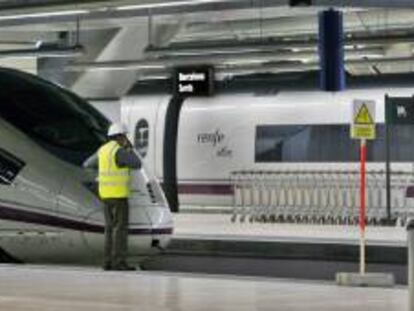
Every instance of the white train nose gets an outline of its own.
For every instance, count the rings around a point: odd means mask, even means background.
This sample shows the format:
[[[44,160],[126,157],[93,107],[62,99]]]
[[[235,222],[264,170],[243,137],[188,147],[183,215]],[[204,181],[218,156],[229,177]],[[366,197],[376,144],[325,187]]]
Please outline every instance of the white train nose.
[[[129,231],[130,235],[129,242],[129,247],[131,254],[142,251],[145,243],[145,248],[164,248],[168,245],[173,229],[173,224],[171,214],[167,208],[158,206],[143,206],[135,205],[132,198],[130,201],[130,216]]]
[[[153,200],[148,192],[140,192],[134,191],[129,199],[130,213],[129,222],[131,234],[137,234],[141,231],[143,235],[145,231],[148,235],[150,239],[149,244],[153,247],[159,247],[163,248],[167,246],[173,231],[173,221],[171,213],[168,206],[157,200]],[[130,246],[134,249],[134,245]]]
[[[173,219],[166,199],[160,185],[154,177],[148,175],[148,171],[144,169],[137,171],[133,174],[132,187],[129,203],[130,207],[130,230],[139,230],[140,227],[145,226],[148,228],[151,236],[151,241],[150,243],[152,247],[158,247],[162,248],[166,247],[170,239],[173,229]]]

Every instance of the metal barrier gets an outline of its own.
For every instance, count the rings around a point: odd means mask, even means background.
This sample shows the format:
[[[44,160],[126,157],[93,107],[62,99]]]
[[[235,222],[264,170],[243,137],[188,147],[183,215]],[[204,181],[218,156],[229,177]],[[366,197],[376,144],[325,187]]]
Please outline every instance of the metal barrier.
[[[359,196],[360,176],[358,171],[323,171],[305,170],[301,171],[285,170],[283,171],[236,171],[231,174],[231,181],[234,189],[232,221],[269,222],[287,222],[333,224],[357,224],[359,215]],[[366,202],[367,206],[367,223],[375,225],[381,223],[386,217],[385,171],[368,171],[366,176],[367,192]],[[414,178],[413,173],[403,172],[393,172],[391,178],[391,191],[392,217],[403,222],[410,216],[414,215],[414,199],[412,205],[407,198],[408,187],[413,184]]]

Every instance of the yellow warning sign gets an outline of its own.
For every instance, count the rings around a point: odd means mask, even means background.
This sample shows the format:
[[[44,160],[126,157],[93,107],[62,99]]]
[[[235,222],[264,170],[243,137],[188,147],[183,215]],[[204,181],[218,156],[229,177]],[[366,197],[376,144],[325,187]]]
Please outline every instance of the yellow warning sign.
[[[363,104],[362,104],[360,108],[354,119],[354,124],[365,124],[370,125],[374,124],[373,118],[372,118],[368,109],[365,103]]]
[[[353,110],[351,122],[351,138],[356,139],[375,139],[376,135],[375,118],[375,111],[376,105],[375,101],[371,100],[357,100],[359,99],[353,101]]]
[[[356,124],[352,126],[351,133],[351,137],[354,139],[366,139],[370,140],[375,139],[376,135],[376,130],[375,125],[364,125]]]

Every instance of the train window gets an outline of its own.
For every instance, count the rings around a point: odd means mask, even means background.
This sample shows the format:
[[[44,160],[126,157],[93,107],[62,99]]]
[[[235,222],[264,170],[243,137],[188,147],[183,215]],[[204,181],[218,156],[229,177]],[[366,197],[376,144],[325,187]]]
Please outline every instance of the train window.
[[[349,125],[339,124],[332,124],[330,125],[260,125],[256,127],[255,154],[255,162],[354,162],[359,161],[359,141],[350,139]],[[410,162],[414,161],[414,145],[411,138],[414,137],[414,126],[399,125],[393,127],[391,133],[391,157],[392,161],[403,162]],[[373,162],[381,162],[385,161],[385,128],[383,124],[377,125],[377,139],[369,142],[367,146],[367,160]]]
[[[145,157],[148,151],[149,141],[149,128],[148,121],[144,119],[140,119],[137,123],[135,129],[134,145],[137,150],[142,157]]]
[[[280,126],[258,126],[256,129],[256,162],[283,162],[287,157],[293,161],[301,161],[307,148],[307,142],[309,141],[310,127],[297,125],[291,126]]]
[[[0,117],[4,119],[33,139],[40,145],[53,154],[68,162],[79,165],[101,145],[106,139],[106,130],[109,124],[107,120],[97,111],[81,98],[53,84],[33,76],[24,73],[0,69],[0,83],[2,87],[0,91]]]
[[[25,163],[21,160],[12,155],[6,151],[1,149],[0,150],[0,185],[8,185],[12,184],[12,183],[18,174],[25,165]]]

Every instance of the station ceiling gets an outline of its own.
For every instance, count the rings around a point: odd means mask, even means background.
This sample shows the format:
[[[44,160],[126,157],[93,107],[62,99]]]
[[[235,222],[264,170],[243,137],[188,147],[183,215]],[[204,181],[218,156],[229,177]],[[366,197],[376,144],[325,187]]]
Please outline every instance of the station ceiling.
[[[287,0],[153,0],[136,1],[114,0],[110,1],[96,0],[70,1],[62,0],[0,1],[0,64],[11,65],[22,61],[16,50],[36,50],[41,45],[56,47],[82,47],[82,51],[74,57],[59,58],[46,54],[41,58],[29,60],[39,73],[70,87],[82,95],[90,97],[120,97],[137,79],[162,78],[168,76],[171,67],[188,64],[212,64],[216,66],[219,78],[256,73],[279,73],[303,71],[318,69],[317,43],[318,39],[317,13],[331,5],[344,12],[346,69],[350,75],[385,75],[391,73],[405,73],[414,71],[414,2],[410,0],[361,0],[355,1],[315,0],[308,6],[290,8]]]

